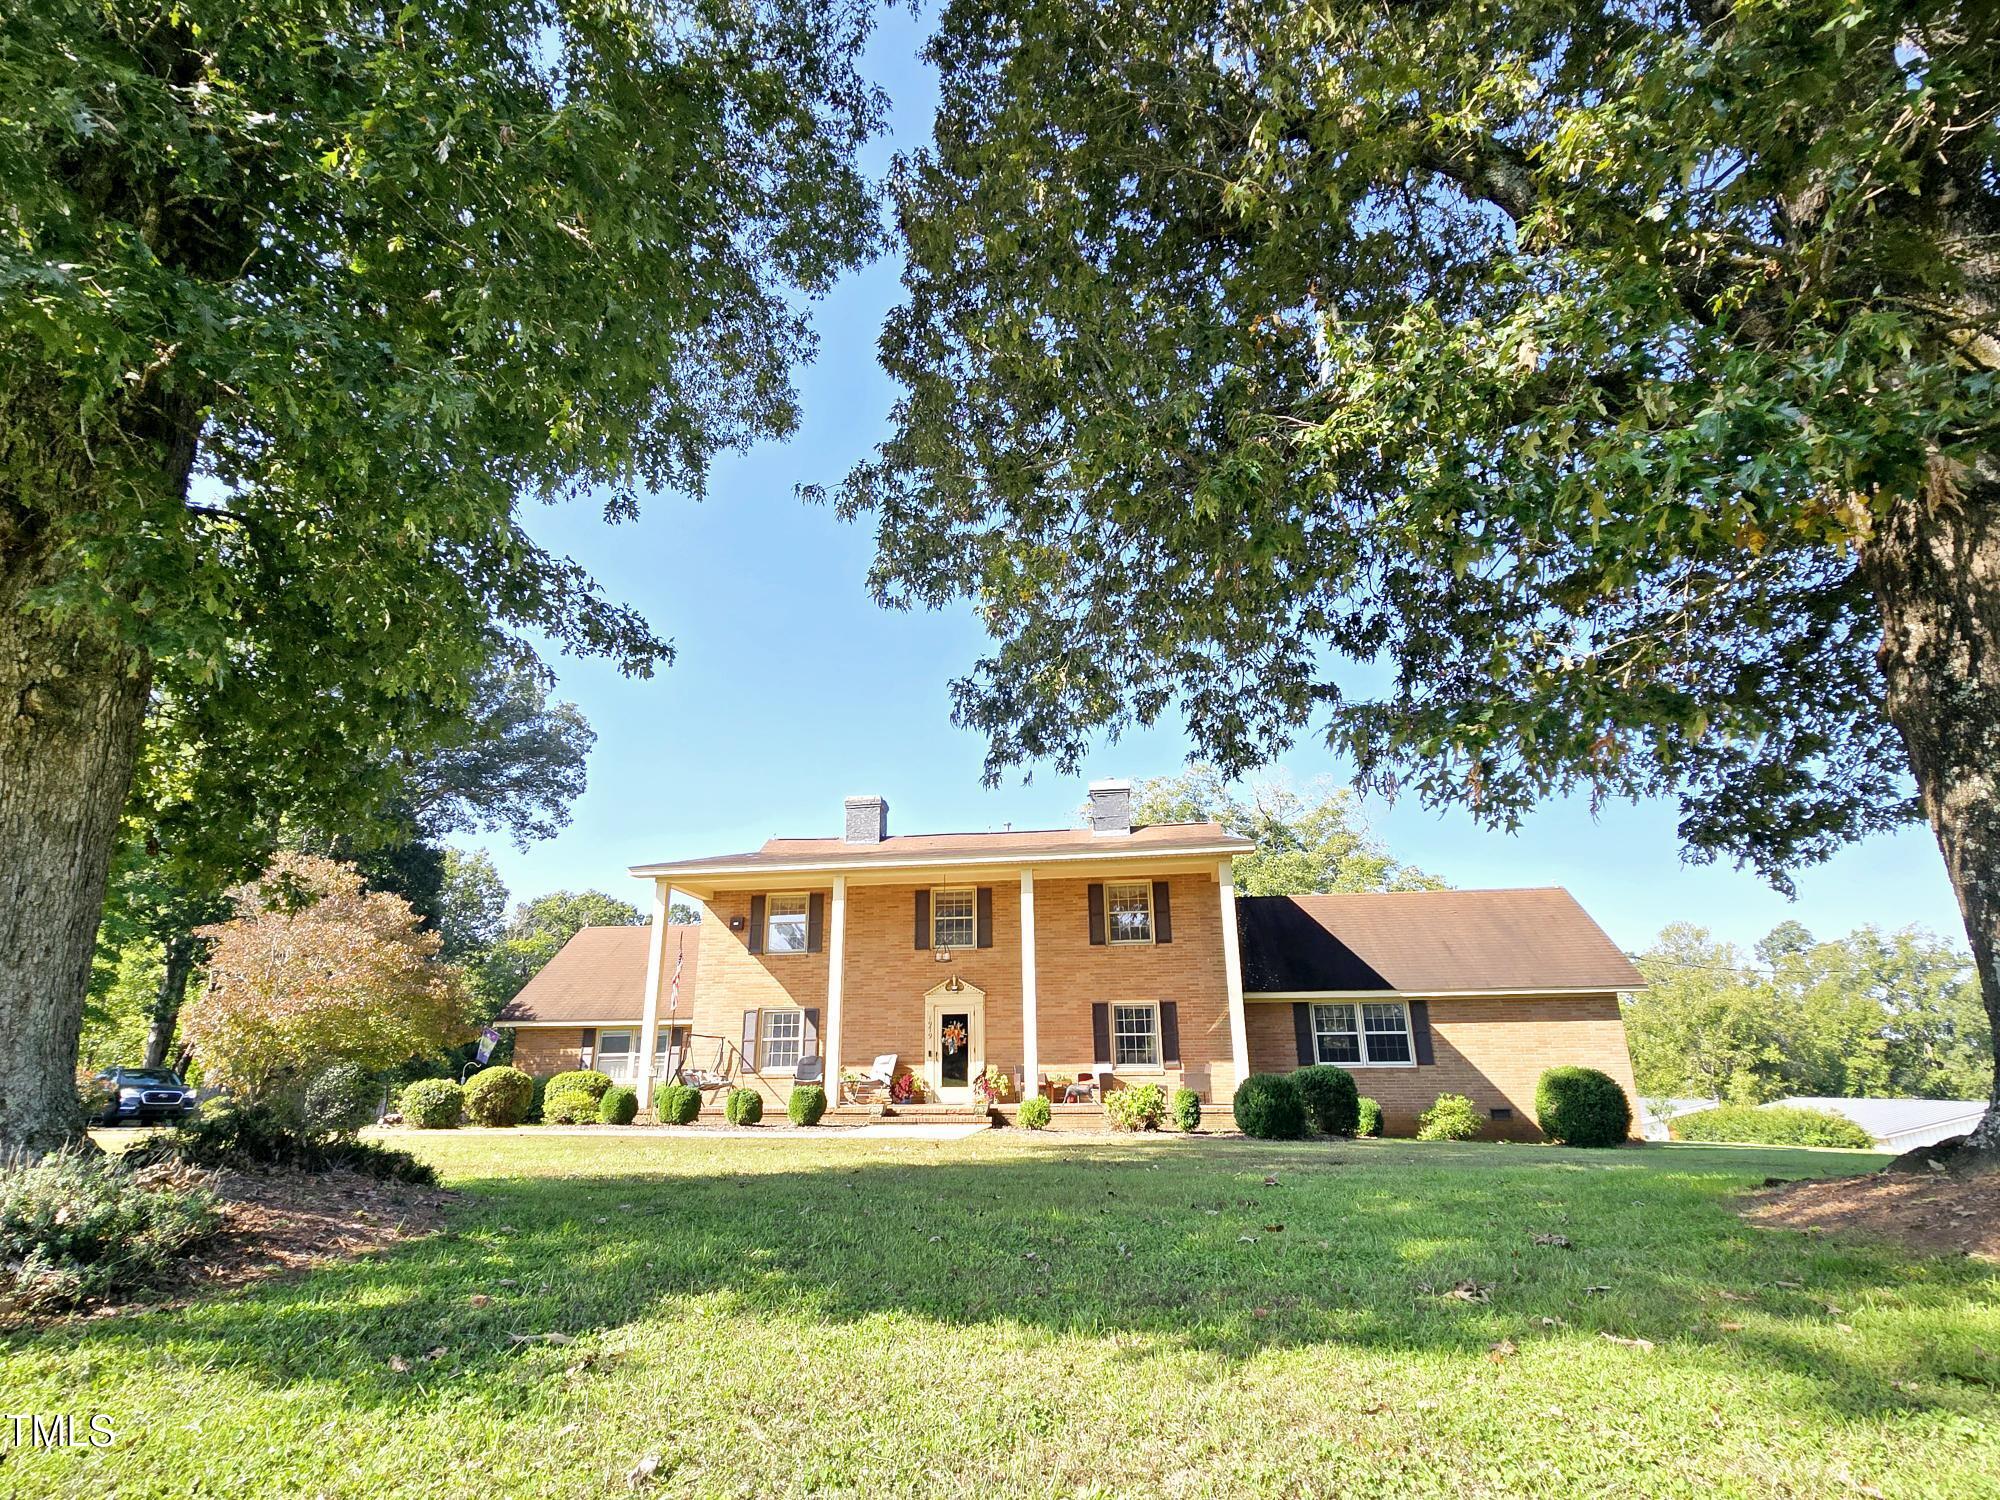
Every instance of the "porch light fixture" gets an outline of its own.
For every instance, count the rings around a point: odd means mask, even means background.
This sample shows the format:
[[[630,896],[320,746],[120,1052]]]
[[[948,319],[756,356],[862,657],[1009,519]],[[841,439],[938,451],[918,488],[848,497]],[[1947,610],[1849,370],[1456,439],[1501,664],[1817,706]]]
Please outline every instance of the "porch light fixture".
[[[933,956],[935,961],[941,963],[949,963],[951,959],[951,949],[946,946],[940,945],[934,948]]]
[[[944,988],[947,993],[958,994],[965,988],[964,981],[954,974],[945,983]]]

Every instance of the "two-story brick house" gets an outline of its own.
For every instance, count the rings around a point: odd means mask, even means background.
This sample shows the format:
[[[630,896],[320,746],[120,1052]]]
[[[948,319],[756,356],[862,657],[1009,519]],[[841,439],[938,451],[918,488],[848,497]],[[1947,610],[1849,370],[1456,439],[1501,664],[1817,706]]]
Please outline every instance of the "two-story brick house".
[[[509,1005],[500,1023],[516,1028],[516,1062],[537,1073],[591,1064],[650,1089],[668,1059],[721,1064],[781,1106],[802,1059],[820,1059],[833,1098],[840,1075],[893,1053],[939,1102],[970,1102],[973,1081],[990,1065],[1009,1075],[1015,1099],[1057,1074],[1195,1088],[1211,1106],[1225,1106],[1242,1076],[1328,1060],[1353,1068],[1397,1130],[1444,1089],[1485,1097],[1499,1133],[1531,1134],[1533,1078],[1555,1062],[1588,1062],[1631,1084],[1616,995],[1642,981],[1566,892],[1429,892],[1367,897],[1236,897],[1232,861],[1252,845],[1212,823],[1133,826],[1129,782],[1092,784],[1088,828],[892,836],[881,797],[848,798],[841,838],[775,839],[748,853],[636,866],[630,873],[653,884],[653,921],[646,927],[585,929]],[[698,925],[669,925],[664,914],[675,890],[699,902]]]

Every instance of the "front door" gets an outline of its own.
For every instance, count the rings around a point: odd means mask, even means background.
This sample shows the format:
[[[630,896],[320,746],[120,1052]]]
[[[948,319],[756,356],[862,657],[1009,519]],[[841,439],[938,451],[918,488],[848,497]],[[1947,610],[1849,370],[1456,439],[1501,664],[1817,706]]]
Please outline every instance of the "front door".
[[[983,995],[969,984],[956,992],[934,992],[927,997],[926,1080],[930,1093],[941,1103],[969,1103],[972,1098],[972,1082],[983,1070]]]

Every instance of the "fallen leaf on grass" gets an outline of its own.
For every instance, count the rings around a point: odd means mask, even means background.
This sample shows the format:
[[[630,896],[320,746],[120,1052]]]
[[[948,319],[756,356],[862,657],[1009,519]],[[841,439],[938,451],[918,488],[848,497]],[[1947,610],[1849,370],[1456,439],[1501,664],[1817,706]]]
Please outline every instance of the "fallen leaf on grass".
[[[1252,1309],[1252,1314],[1255,1319],[1268,1319],[1271,1314],[1271,1309],[1267,1307],[1257,1307]]]
[[[1496,1363],[1501,1362],[1517,1353],[1517,1346],[1509,1339],[1501,1339],[1490,1346],[1487,1355],[1489,1360]]]
[[[1600,1331],[1600,1337],[1606,1340],[1622,1346],[1635,1348],[1644,1351],[1652,1351],[1656,1346],[1652,1341],[1642,1338],[1628,1338],[1613,1334],[1607,1331]]]
[[[398,1373],[407,1373],[411,1368],[407,1360],[398,1355],[392,1355],[388,1361],[388,1366],[391,1371]]]
[[[641,1457],[626,1474],[626,1481],[628,1488],[635,1490],[650,1482],[663,1462],[662,1454],[653,1453]]]
[[[1588,1285],[1584,1288],[1585,1295],[1593,1295],[1607,1293],[1613,1290],[1612,1286],[1608,1284]]]
[[[522,1344],[545,1342],[558,1345],[566,1345],[574,1341],[571,1336],[558,1332],[551,1332],[536,1334],[517,1332],[510,1332],[508,1336],[511,1343]]]
[[[1754,1303],[1757,1299],[1752,1295],[1741,1294],[1725,1288],[1717,1288],[1717,1295],[1727,1301],[1742,1303]]]
[[[1267,1187],[1273,1187],[1279,1185],[1279,1180],[1274,1174],[1263,1178],[1263,1185]]]
[[[1258,1241],[1255,1236],[1245,1234],[1238,1236],[1238,1243],[1254,1244]]]
[[[470,1307],[481,1308],[488,1306],[491,1302],[491,1296],[484,1294],[472,1294],[469,1300]]]
[[[434,1362],[444,1357],[448,1352],[445,1346],[438,1346],[427,1351],[423,1357],[426,1361]]]
[[[1444,1294],[1448,1298],[1473,1303],[1489,1303],[1491,1299],[1491,1287],[1467,1278],[1457,1283]]]
[[[1789,1290],[1804,1291],[1804,1284],[1800,1282],[1791,1280],[1776,1280],[1771,1284],[1778,1288]]]
[[[1538,1246],[1567,1249],[1572,1247],[1572,1243],[1567,1236],[1559,1233],[1539,1233],[1533,1236],[1533,1243]]]
[[[1263,1227],[1264,1232],[1274,1234],[1283,1232],[1285,1226],[1281,1223],[1274,1224],[1265,1224]]]
[[[1568,1326],[1565,1321],[1558,1317],[1542,1316],[1539,1320],[1540,1326],[1554,1328],[1563,1328]]]
[[[1744,1326],[1741,1322],[1735,1321],[1721,1321],[1718,1326],[1723,1331],[1733,1332],[1742,1330]]]

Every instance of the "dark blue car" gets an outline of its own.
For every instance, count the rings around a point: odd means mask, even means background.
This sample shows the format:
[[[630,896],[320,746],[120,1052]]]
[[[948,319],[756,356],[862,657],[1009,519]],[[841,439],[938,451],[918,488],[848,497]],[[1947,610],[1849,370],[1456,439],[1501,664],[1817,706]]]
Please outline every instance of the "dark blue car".
[[[197,1096],[172,1070],[161,1068],[120,1068],[109,1069],[96,1075],[97,1097],[102,1103],[95,1123],[102,1124],[173,1122],[189,1117],[196,1110]]]

